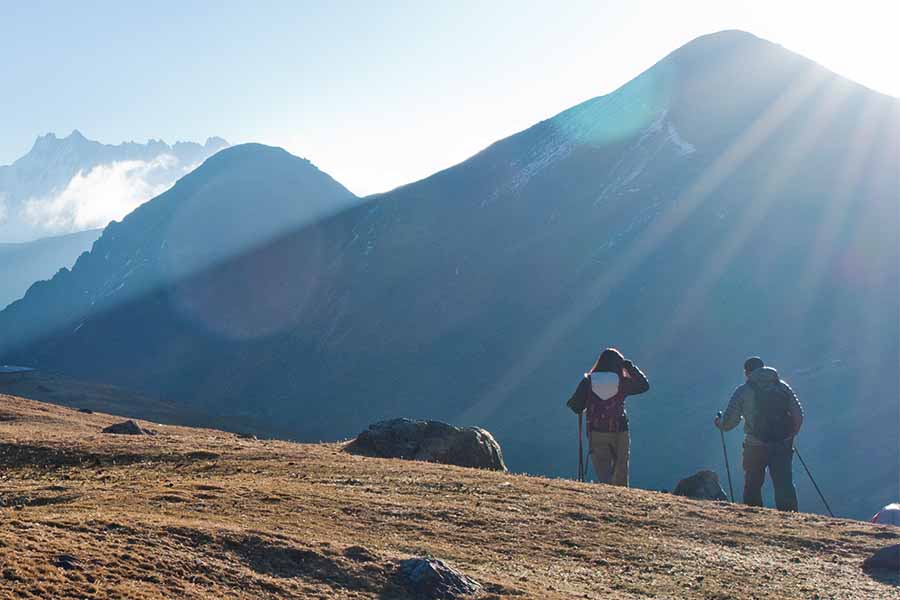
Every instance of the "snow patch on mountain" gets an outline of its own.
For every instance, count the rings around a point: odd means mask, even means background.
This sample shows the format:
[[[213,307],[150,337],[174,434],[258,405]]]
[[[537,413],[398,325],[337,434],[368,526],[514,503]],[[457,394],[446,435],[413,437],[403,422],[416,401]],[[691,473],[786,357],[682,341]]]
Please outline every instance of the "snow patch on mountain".
[[[0,241],[27,241],[41,237],[102,227],[113,220],[120,219],[144,202],[170,188],[174,182],[195,168],[211,155],[228,146],[222,138],[209,138],[205,144],[178,142],[171,146],[160,140],[151,140],[144,144],[129,142],[117,145],[108,145],[87,139],[77,130],[63,139],[51,133],[38,137],[30,151],[11,165],[0,167]]]
[[[618,113],[633,112],[637,110],[623,103],[623,97],[604,97],[593,103],[578,107],[551,125],[552,129],[532,146],[527,156],[507,163],[513,174],[506,183],[498,187],[481,202],[482,207],[492,203],[503,194],[517,194],[539,173],[568,157],[578,145],[598,148],[602,146],[601,140],[608,138],[610,142],[619,140],[607,131],[609,124],[596,125],[594,121],[606,122],[620,118]],[[659,109],[648,105],[637,111],[645,117],[656,115],[646,125],[632,136],[633,142],[622,152],[618,161],[610,173],[610,183],[597,199],[598,204],[614,191],[640,191],[639,187],[627,187],[639,177],[653,158],[660,152],[665,150],[674,151],[677,156],[685,157],[696,152],[695,146],[683,138],[669,116],[668,108]]]
[[[609,174],[610,183],[606,185],[595,201],[595,206],[599,205],[613,194],[617,195],[639,191],[640,187],[627,187],[639,178],[653,159],[661,152],[674,150],[679,157],[685,157],[695,152],[696,148],[689,142],[682,138],[668,116],[668,110],[664,110],[642,133],[628,149],[623,152]]]
[[[669,141],[676,145],[681,151],[681,155],[683,156],[694,153],[696,150],[695,146],[683,139],[679,134],[673,123],[670,120],[667,124],[668,137]]]
[[[480,203],[482,207],[489,205],[502,195],[509,193],[516,194],[528,184],[533,177],[545,169],[562,160],[571,154],[574,145],[562,132],[555,132],[537,144],[524,160],[517,159],[510,162],[509,167],[513,172],[511,179],[504,185],[496,189]]]

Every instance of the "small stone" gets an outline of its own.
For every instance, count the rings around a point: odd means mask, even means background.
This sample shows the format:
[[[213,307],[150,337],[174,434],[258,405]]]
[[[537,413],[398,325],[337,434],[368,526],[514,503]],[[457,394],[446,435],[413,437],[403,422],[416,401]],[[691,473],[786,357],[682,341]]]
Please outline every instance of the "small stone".
[[[373,553],[364,547],[360,546],[352,546],[345,549],[343,554],[347,558],[356,562],[366,563],[367,562],[373,562],[378,559]]]
[[[74,570],[81,569],[80,563],[76,557],[68,554],[61,554],[54,557],[52,564],[65,570]]]

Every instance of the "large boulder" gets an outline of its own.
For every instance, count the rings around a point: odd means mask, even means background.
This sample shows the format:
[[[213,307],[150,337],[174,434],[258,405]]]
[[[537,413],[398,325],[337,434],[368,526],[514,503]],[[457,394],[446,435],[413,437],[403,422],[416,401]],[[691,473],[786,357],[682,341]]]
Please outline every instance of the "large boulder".
[[[507,470],[499,444],[488,431],[477,427],[456,427],[442,422],[406,419],[385,420],[371,425],[346,447],[349,452],[377,457],[410,459],[469,467],[503,471]]]
[[[900,544],[882,548],[866,559],[863,564],[863,568],[867,571],[874,570],[888,570],[896,573],[900,571]]]
[[[138,423],[133,420],[128,420],[123,422],[114,424],[107,427],[102,430],[102,433],[125,435],[153,435],[153,431],[142,428]]]
[[[676,495],[697,499],[707,500],[724,501],[728,499],[720,483],[718,476],[715,472],[708,470],[701,470],[695,474],[679,481],[673,492]]]
[[[481,585],[439,559],[427,558],[411,558],[400,562],[399,574],[407,588],[411,590],[417,598],[449,600],[471,595],[481,591]]]

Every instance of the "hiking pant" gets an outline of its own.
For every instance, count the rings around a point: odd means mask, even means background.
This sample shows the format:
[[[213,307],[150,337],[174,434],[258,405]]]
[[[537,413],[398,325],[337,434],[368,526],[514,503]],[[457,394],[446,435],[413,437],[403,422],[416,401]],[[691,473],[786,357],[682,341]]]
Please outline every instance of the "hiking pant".
[[[752,506],[763,506],[762,497],[762,490],[767,467],[773,483],[776,508],[783,511],[798,511],[798,505],[796,493],[792,477],[793,439],[774,443],[755,443],[745,440],[743,452],[743,466],[745,474],[743,500],[745,504]]]
[[[611,433],[590,431],[590,449],[595,476],[595,480],[599,483],[604,483],[627,487],[629,483],[629,463],[630,439],[628,431]]]

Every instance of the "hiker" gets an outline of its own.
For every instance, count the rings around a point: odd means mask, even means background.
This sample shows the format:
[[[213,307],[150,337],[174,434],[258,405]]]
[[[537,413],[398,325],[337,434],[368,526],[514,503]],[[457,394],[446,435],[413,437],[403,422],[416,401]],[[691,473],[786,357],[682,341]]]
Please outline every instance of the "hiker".
[[[716,427],[726,432],[734,428],[744,419],[743,467],[745,473],[743,499],[744,503],[751,506],[762,506],[762,489],[767,467],[773,483],[776,507],[783,511],[798,511],[796,491],[792,480],[793,438],[800,430],[803,420],[802,407],[790,386],[780,378],[776,369],[766,366],[760,357],[751,357],[744,362],[745,383],[736,389],[721,419],[717,416],[714,422]]]
[[[640,394],[649,390],[648,380],[639,368],[613,347],[603,351],[590,371],[585,374],[567,404],[579,416],[586,408],[587,418],[587,436],[597,482],[629,487],[629,459],[630,447],[629,424],[625,408],[625,397]]]

